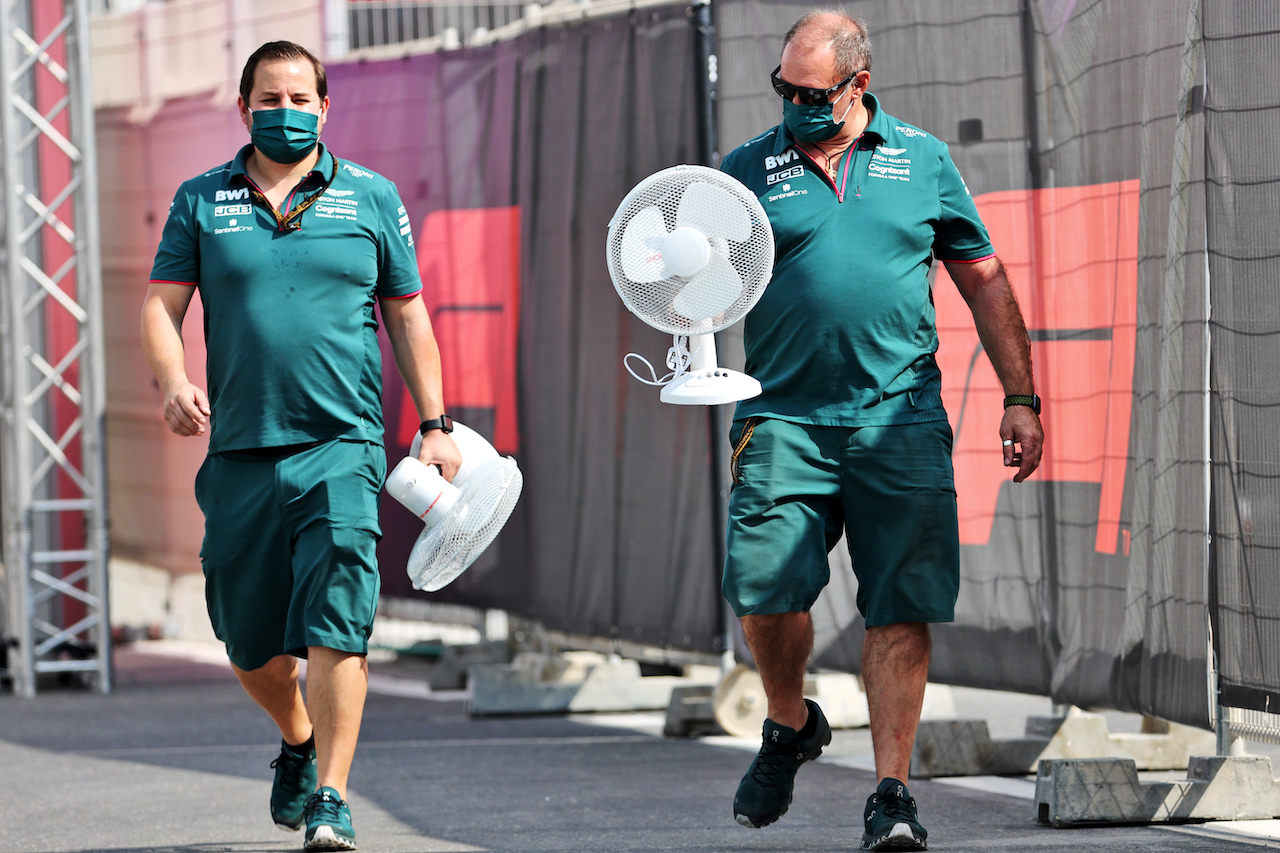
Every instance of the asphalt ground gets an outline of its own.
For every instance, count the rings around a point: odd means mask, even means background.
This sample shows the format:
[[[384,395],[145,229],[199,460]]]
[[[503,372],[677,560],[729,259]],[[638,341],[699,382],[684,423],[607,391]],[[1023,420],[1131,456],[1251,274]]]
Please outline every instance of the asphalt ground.
[[[731,800],[755,746],[734,738],[673,739],[660,736],[661,714],[470,719],[460,694],[431,694],[413,667],[373,665],[372,687],[348,794],[360,849],[369,853],[606,853],[610,851],[797,851],[831,853],[858,849],[863,803],[875,785],[866,730],[840,731],[822,759],[801,769],[791,810],[778,823],[757,831],[738,826],[732,817]],[[144,643],[118,652],[115,691],[105,696],[74,689],[47,689],[31,700],[0,693],[0,853],[272,853],[301,849],[302,834],[280,832],[269,820],[267,805],[278,733],[240,689],[224,664],[153,652]],[[933,851],[1251,851],[1280,845],[1276,821],[1056,829],[1034,824],[1031,779],[976,779],[911,782]],[[991,712],[993,735],[1017,728],[1018,703],[1007,694],[965,695]]]

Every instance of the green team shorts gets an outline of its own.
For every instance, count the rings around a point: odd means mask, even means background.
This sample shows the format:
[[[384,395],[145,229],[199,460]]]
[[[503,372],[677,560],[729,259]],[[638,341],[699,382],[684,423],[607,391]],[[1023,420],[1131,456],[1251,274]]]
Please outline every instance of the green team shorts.
[[[243,670],[255,670],[282,653],[306,657],[307,647],[318,646],[360,654],[366,653],[380,590],[375,548],[380,535],[377,500],[387,470],[382,447],[365,442],[336,440],[308,446],[209,454],[196,477],[195,494],[206,521],[201,555],[206,582],[206,598],[214,632],[226,645],[231,662]]]
[[[733,485],[730,500],[727,555],[722,589],[737,616],[808,611],[830,578],[827,556],[845,530],[858,586],[856,603],[868,627],[907,622],[953,622],[959,583],[959,551],[957,509],[951,453],[952,435],[948,422],[858,428],[817,426],[761,418],[735,422],[731,431]]]

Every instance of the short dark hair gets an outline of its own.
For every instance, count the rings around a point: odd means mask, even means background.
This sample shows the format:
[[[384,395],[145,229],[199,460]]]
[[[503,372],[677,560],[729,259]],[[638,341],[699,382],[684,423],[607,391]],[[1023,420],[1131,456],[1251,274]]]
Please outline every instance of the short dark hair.
[[[871,69],[871,45],[865,22],[838,8],[819,8],[808,12],[795,22],[785,35],[783,43],[784,48],[794,40],[798,40],[803,47],[812,47],[825,43],[831,47],[835,60],[835,70],[842,79],[859,71]]]
[[[244,67],[240,82],[240,95],[247,104],[250,99],[257,67],[264,61],[292,60],[297,61],[308,60],[315,70],[317,94],[322,101],[327,95],[327,76],[323,65],[320,60],[305,48],[295,43],[284,41],[274,41],[262,45],[249,57]]]

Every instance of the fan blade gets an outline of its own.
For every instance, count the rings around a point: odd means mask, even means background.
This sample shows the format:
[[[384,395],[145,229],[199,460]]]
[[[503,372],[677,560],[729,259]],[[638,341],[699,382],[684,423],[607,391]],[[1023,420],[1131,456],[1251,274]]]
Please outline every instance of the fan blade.
[[[697,321],[710,319],[722,313],[732,305],[743,292],[744,284],[739,274],[725,257],[713,251],[710,260],[704,269],[690,278],[689,283],[672,299],[672,307],[681,316]]]
[[[694,227],[708,237],[719,236],[739,242],[748,241],[752,230],[751,217],[741,200],[728,191],[705,182],[694,182],[689,185],[682,196],[677,211],[676,226]]]
[[[650,206],[640,210],[625,226],[620,243],[619,253],[623,271],[627,278],[636,283],[650,283],[660,281],[670,276],[662,262],[661,253],[661,244],[668,232],[660,209],[656,206]]]

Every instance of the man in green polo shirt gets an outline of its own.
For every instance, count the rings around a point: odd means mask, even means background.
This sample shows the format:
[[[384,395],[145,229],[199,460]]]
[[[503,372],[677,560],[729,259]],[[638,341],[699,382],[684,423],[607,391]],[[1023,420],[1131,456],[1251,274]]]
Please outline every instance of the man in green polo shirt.
[[[1008,396],[997,445],[1020,483],[1038,467],[1043,440],[1026,328],[1004,272],[945,143],[885,112],[869,89],[871,50],[864,24],[840,12],[822,10],[806,14],[788,31],[772,84],[783,100],[783,123],[729,153],[721,167],[756,193],[775,231],[776,259],[772,281],[745,322],[746,370],[762,382],[763,394],[739,404],[735,413],[728,552],[722,589],[740,619],[769,701],[763,746],[739,786],[733,809],[739,824],[767,826],[787,811],[798,766],[820,754],[832,735],[820,708],[801,693],[814,635],[809,610],[829,578],[827,554],[845,532],[858,581],[857,603],[867,625],[862,661],[879,785],[865,805],[862,849],[925,849],[927,835],[905,784],[928,671],[931,622],[953,621],[959,581],[958,525],[951,455],[952,435],[942,403],[935,317],[929,282],[930,265],[942,261],[971,309],[983,345]]]
[[[375,548],[380,533],[376,500],[385,476],[377,308],[385,324],[399,371],[424,422],[421,459],[452,479],[461,460],[443,409],[439,353],[422,299],[408,218],[393,184],[372,171],[335,157],[317,141],[330,108],[324,67],[310,52],[291,42],[269,42],[245,63],[238,107],[251,139],[233,160],[184,183],[174,197],[155,260],[141,320],[144,347],[163,393],[165,422],[178,436],[208,435],[208,456],[197,477],[195,494],[207,521],[201,554],[211,620],[243,687],[277,724],[283,737],[269,807],[276,825],[295,831],[305,825],[308,850],[355,850],[355,837],[345,796],[367,688],[366,649],[380,590]],[[208,394],[187,379],[181,324],[197,288],[201,296],[207,353]],[[306,701],[299,688],[299,656],[308,660]]]

